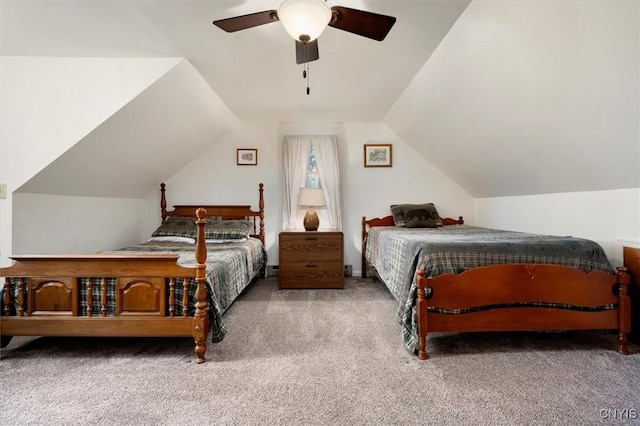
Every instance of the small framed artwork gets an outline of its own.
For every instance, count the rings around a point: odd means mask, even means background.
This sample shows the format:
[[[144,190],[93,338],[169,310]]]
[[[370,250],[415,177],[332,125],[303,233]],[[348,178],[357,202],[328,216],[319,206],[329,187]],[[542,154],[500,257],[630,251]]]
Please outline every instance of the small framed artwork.
[[[258,153],[257,149],[237,149],[237,165],[257,165],[257,157]]]
[[[392,167],[392,144],[364,144],[364,167]]]

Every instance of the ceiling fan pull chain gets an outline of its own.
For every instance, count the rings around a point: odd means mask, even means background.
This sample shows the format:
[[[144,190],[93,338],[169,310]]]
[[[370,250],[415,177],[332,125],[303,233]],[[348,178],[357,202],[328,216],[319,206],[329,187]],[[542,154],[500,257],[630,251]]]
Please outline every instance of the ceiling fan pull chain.
[[[307,80],[307,85],[306,92],[308,96],[310,92],[309,84],[310,76],[310,67],[309,62],[305,62],[303,65],[303,78]]]

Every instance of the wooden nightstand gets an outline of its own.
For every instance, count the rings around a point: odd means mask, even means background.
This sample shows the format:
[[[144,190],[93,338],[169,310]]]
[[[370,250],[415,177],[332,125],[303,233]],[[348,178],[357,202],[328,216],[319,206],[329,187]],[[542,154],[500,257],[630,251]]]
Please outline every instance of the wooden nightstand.
[[[343,258],[343,233],[338,231],[322,231],[286,230],[279,233],[279,288],[283,289],[304,288],[343,288],[344,263]]]

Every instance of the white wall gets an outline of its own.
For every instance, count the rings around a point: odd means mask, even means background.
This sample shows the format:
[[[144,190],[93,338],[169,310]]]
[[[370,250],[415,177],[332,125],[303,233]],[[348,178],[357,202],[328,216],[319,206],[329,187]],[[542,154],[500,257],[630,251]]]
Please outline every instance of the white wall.
[[[25,182],[105,120],[115,111],[141,92],[181,60],[174,58],[150,59],[74,58],[0,57],[0,86],[2,90],[0,101],[0,181],[7,184],[7,198],[0,200],[0,265],[10,265],[8,256],[13,253],[12,235],[14,215],[13,206],[13,192]],[[20,215],[24,211],[18,207]]]
[[[109,249],[122,247],[139,242],[138,233],[140,228],[142,200],[133,199],[98,198],[15,193],[13,197],[14,210],[13,233],[13,254],[89,254]]]
[[[353,264],[354,275],[360,274],[361,234],[361,225],[362,217],[372,218],[390,215],[390,205],[401,203],[422,203],[433,202],[442,216],[453,217],[463,216],[470,221],[474,220],[473,198],[459,186],[383,124],[377,123],[347,123],[345,129],[347,155],[343,157],[343,215],[344,221],[346,262]],[[364,143],[392,143],[393,164],[392,168],[364,168]]]
[[[640,243],[640,188],[619,190],[549,194],[514,197],[482,198],[476,200],[476,223],[480,226],[536,233],[556,235],[570,235],[594,240],[602,246],[614,266],[622,266],[622,245],[639,247]]]
[[[416,152],[381,123],[244,123],[241,128],[218,141],[178,173],[166,180],[168,204],[250,204],[257,208],[258,197],[257,186],[261,181],[265,186],[265,228],[269,264],[278,264],[278,234],[282,227],[282,137],[288,134],[337,134],[342,186],[343,230],[345,237],[345,263],[353,265],[353,275],[360,275],[361,225],[362,216],[381,217],[390,214],[390,204],[409,202],[434,202],[443,216],[462,216],[473,222],[474,209],[473,198]],[[363,168],[363,144],[384,142],[393,144],[393,168]],[[159,190],[154,190],[144,199],[143,216],[152,220],[143,224],[141,238],[146,238],[159,223]],[[258,148],[258,166],[236,166],[236,148]]]

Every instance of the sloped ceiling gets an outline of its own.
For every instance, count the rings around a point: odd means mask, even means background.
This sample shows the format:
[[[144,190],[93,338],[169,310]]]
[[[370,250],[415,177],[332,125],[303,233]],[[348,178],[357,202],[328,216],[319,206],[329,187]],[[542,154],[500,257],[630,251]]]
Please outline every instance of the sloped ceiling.
[[[385,118],[385,123],[475,197],[484,197],[635,188],[640,187],[640,49],[639,2],[599,1],[477,1],[470,5]]]
[[[475,197],[481,197],[640,187],[639,115],[639,3],[634,1],[506,1],[408,0],[330,1],[329,5],[342,5],[396,16],[399,20],[385,41],[379,43],[330,28],[319,38],[320,60],[311,64],[311,94],[306,96],[301,66],[295,64],[294,44],[278,22],[229,35],[210,24],[215,19],[277,8],[281,1],[253,0],[237,1],[54,1],[2,2],[2,55],[31,56],[126,57],[184,57],[192,67],[164,77],[142,95],[150,97],[165,91],[181,99],[176,87],[198,74],[211,89],[212,102],[225,104],[239,120],[339,122],[360,121],[382,122]],[[30,183],[42,189],[51,177],[59,178],[89,151],[98,153],[89,146],[108,146],[108,139],[145,139],[132,122],[150,122],[154,103],[141,98],[111,118]],[[75,192],[83,192],[82,183],[68,179]],[[151,187],[157,184],[157,176],[150,170]],[[91,171],[77,170],[82,177]],[[125,142],[117,150],[126,152]]]
[[[157,81],[22,186],[19,192],[65,195],[125,198],[141,198],[159,182],[186,166],[196,154],[210,146],[213,138],[228,133],[238,121],[187,60],[183,60]]]

